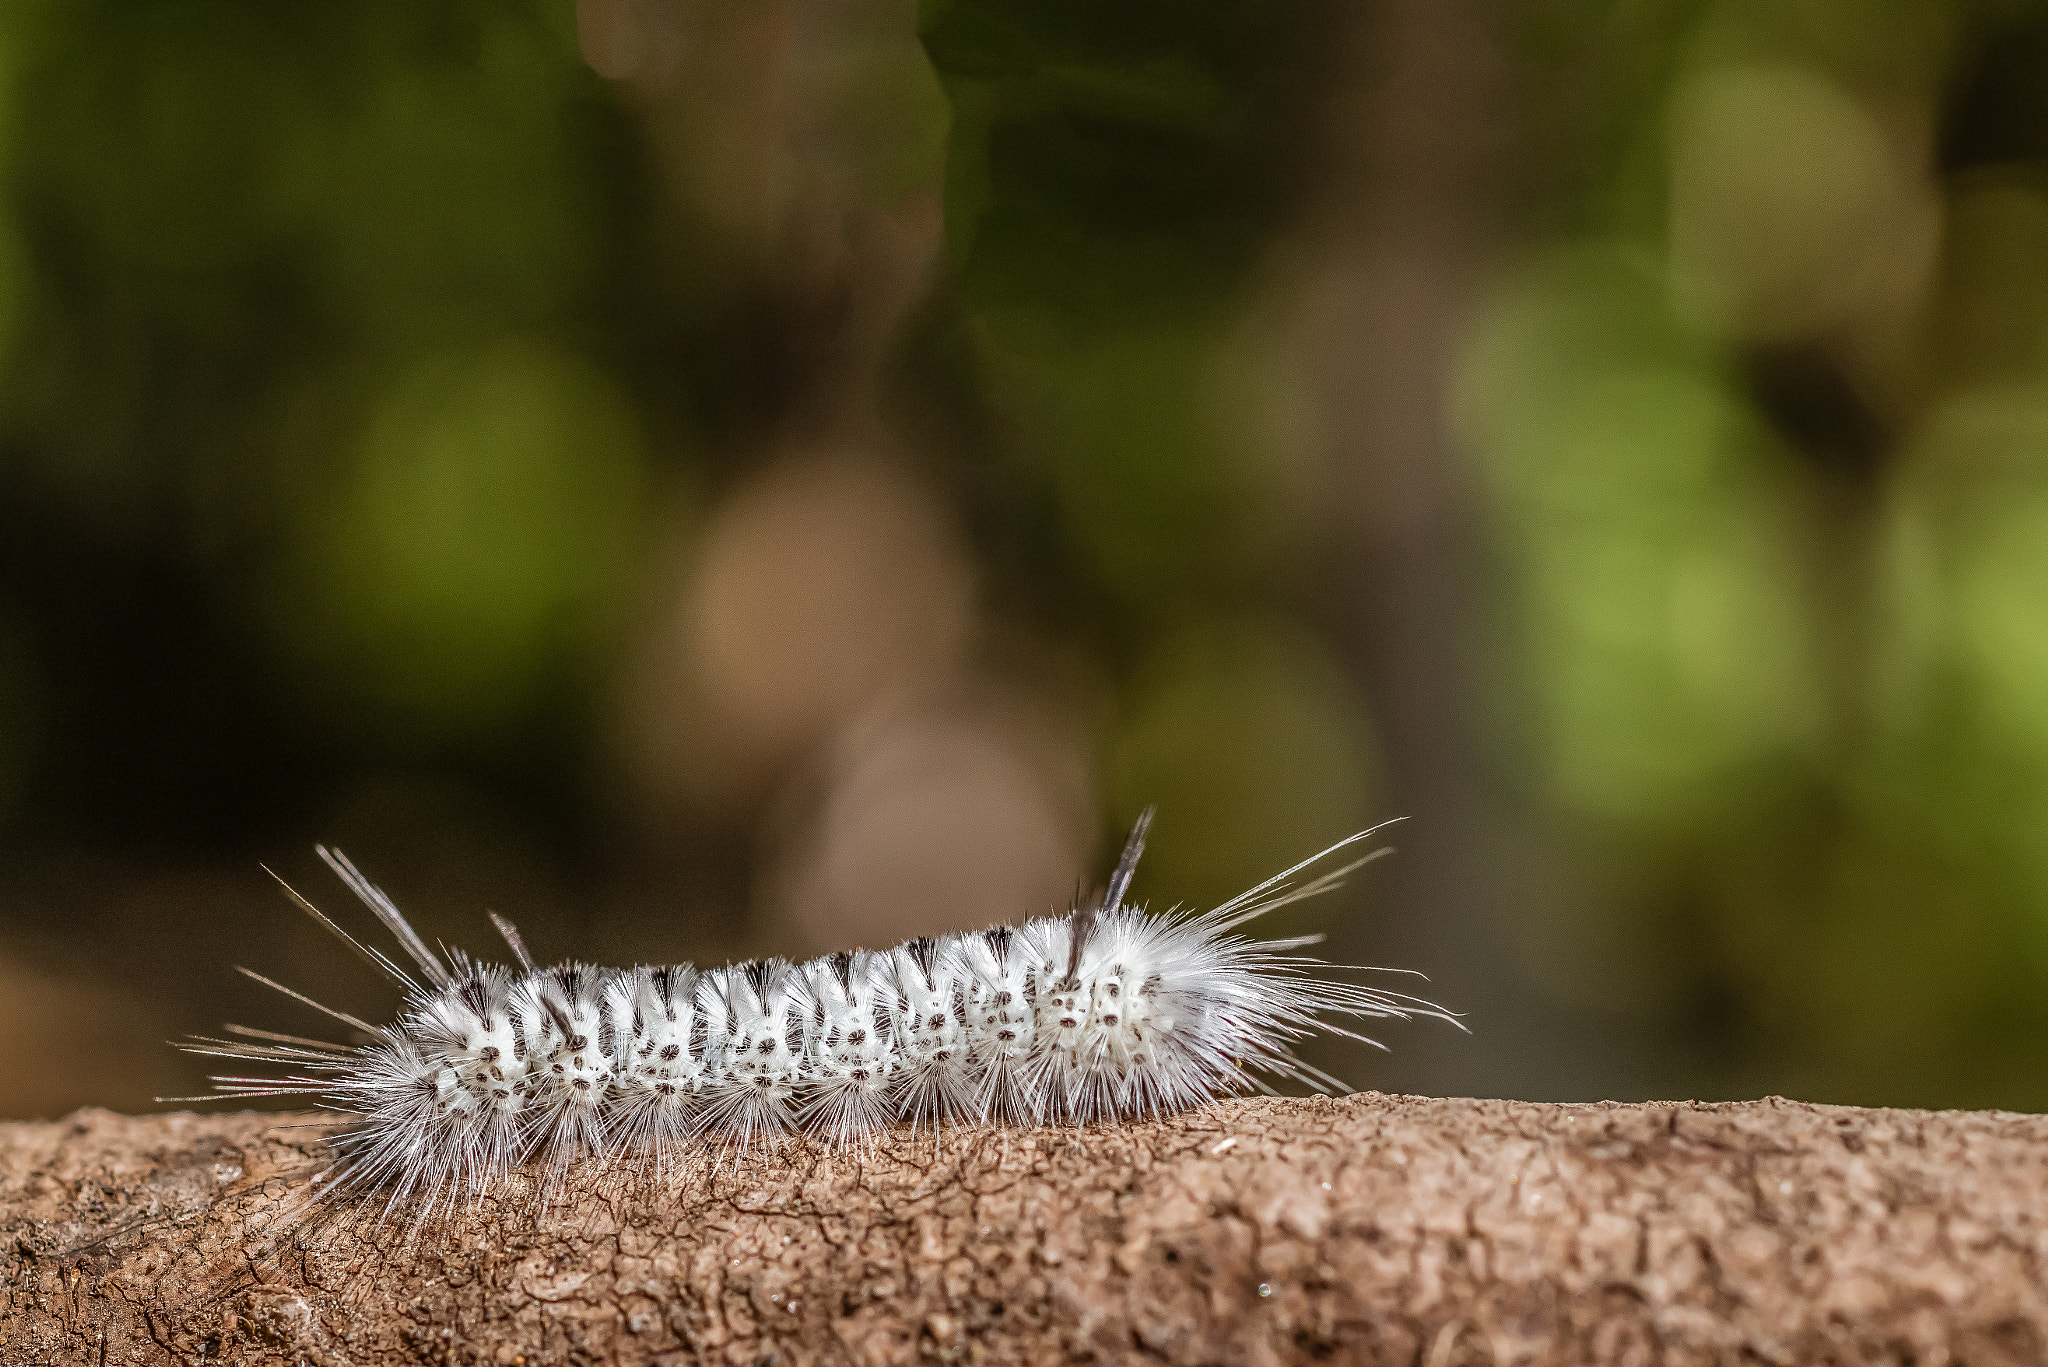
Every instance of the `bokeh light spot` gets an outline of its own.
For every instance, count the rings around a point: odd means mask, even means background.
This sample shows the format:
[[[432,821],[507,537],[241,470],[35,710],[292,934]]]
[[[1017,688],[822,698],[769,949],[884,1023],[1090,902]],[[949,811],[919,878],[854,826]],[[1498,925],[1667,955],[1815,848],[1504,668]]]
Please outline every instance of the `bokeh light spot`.
[[[347,677],[398,710],[465,734],[505,723],[532,708],[553,677],[581,668],[588,648],[612,629],[641,535],[648,485],[641,440],[630,412],[609,383],[587,365],[557,351],[515,343],[470,356],[436,357],[413,366],[373,407],[331,499],[307,511],[310,599],[292,617],[292,627],[323,661],[350,660]]]
[[[1883,272],[1908,265],[1892,255],[1890,234],[1906,216],[1912,195],[1878,124],[1862,106],[1827,78],[1806,68],[1728,67],[1701,70],[1678,88],[1670,112],[1670,246],[1674,294],[1687,314],[1707,328],[1736,337],[1777,338],[1808,333],[1836,319],[1884,285]]]

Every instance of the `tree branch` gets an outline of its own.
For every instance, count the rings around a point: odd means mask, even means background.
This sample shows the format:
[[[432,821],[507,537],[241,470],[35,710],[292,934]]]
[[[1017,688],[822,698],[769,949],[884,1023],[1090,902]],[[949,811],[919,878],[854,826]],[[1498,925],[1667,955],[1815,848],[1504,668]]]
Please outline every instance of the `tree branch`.
[[[890,1140],[864,1160],[799,1145],[650,1189],[579,1172],[546,1200],[522,1174],[463,1218],[405,1241],[402,1223],[263,1253],[250,1229],[317,1153],[306,1117],[77,1114],[59,1123],[0,1125],[0,1357],[8,1363],[832,1363],[1122,1361],[1253,1364],[1312,1359],[1425,1364],[2048,1362],[2048,1118],[2005,1114],[1857,1110],[1772,1101],[1734,1105],[1547,1105],[1366,1095],[1337,1100],[1235,1102],[1158,1124],[1092,1130],[980,1131]]]

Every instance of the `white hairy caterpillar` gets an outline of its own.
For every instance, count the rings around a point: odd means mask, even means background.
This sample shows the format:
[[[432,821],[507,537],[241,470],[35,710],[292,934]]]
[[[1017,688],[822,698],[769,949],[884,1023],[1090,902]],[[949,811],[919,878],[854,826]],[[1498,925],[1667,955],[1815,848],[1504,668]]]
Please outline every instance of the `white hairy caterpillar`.
[[[800,1131],[842,1146],[866,1141],[897,1122],[930,1129],[984,1123],[1085,1123],[1173,1114],[1280,1077],[1323,1091],[1343,1084],[1293,1056],[1291,1044],[1320,1030],[1373,1044],[1338,1021],[1452,1015],[1412,996],[1318,977],[1331,966],[1298,952],[1320,935],[1259,943],[1237,932],[1272,909],[1330,890],[1384,848],[1297,885],[1289,880],[1383,828],[1355,834],[1208,912],[1152,914],[1124,902],[1153,813],[1135,826],[1103,898],[1068,914],[974,933],[918,938],[889,951],[849,950],[801,964],[771,958],[721,968],[536,966],[513,926],[491,915],[518,963],[516,970],[429,948],[388,898],[337,851],[318,852],[397,940],[418,975],[354,938],[286,885],[286,892],[317,921],[407,989],[398,1021],[379,1028],[245,969],[241,971],[356,1030],[366,1041],[352,1046],[228,1025],[231,1038],[195,1037],[179,1047],[193,1053],[284,1066],[282,1076],[215,1076],[212,1100],[306,1095],[347,1116],[315,1203],[380,1192],[387,1212],[414,1202],[420,1217],[474,1197],[511,1169],[537,1160],[551,1179],[584,1162],[658,1173],[697,1151],[720,1152]]]

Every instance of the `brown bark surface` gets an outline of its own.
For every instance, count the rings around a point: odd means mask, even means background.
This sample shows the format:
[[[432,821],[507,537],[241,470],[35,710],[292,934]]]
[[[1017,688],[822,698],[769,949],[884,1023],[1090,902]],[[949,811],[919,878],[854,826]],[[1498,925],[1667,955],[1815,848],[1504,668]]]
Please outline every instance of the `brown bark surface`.
[[[522,1177],[460,1219],[405,1242],[395,1227],[252,1257],[250,1226],[307,1163],[317,1130],[278,1128],[299,1117],[78,1114],[57,1123],[0,1126],[0,1362],[31,1363],[668,1363],[1149,1362],[1253,1364],[1315,1360],[1399,1364],[2044,1363],[2048,1350],[2048,1117],[1864,1110],[1771,1101],[1725,1105],[1543,1105],[1364,1094],[1339,1100],[1234,1102],[1162,1123],[1099,1130],[973,1131],[888,1142],[864,1161],[800,1146],[647,1189],[579,1173],[547,1201]]]

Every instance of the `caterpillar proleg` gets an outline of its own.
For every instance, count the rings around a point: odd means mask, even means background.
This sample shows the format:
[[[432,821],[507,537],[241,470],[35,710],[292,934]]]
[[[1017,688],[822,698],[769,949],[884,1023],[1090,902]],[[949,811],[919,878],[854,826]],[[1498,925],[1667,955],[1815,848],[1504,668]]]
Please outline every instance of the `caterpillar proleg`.
[[[239,1027],[181,1044],[188,1052],[278,1067],[275,1076],[216,1076],[214,1100],[303,1095],[344,1114],[318,1200],[380,1193],[387,1208],[453,1209],[514,1168],[535,1162],[553,1176],[590,1162],[656,1173],[701,1150],[716,1153],[799,1131],[839,1146],[861,1144],[898,1122],[934,1130],[981,1123],[1076,1124],[1169,1115],[1280,1078],[1325,1091],[1343,1084],[1294,1056],[1291,1045],[1318,1031],[1363,1040],[1350,1026],[1367,1018],[1455,1017],[1411,995],[1332,979],[1332,966],[1300,952],[1319,935],[1261,943],[1240,932],[1275,908],[1330,890],[1384,848],[1315,873],[1383,828],[1357,833],[1208,911],[1151,913],[1125,901],[1153,813],[1139,818],[1103,897],[1065,914],[973,933],[919,938],[890,950],[852,949],[800,964],[773,957],[721,968],[536,966],[515,928],[492,915],[516,963],[507,967],[427,945],[390,900],[338,851],[319,854],[399,944],[406,964],[357,939],[287,886],[293,901],[407,991],[398,1020],[379,1027],[243,970],[358,1033],[352,1045]]]

